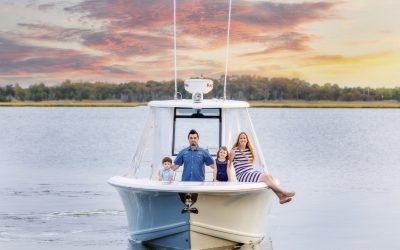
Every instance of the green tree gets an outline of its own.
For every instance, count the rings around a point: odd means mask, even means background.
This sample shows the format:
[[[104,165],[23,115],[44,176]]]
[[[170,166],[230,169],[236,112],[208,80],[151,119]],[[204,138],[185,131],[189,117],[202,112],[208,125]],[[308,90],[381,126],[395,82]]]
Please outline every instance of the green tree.
[[[30,97],[29,99],[33,101],[40,101],[47,100],[49,95],[49,88],[47,87],[42,83],[41,83],[37,85],[32,85],[29,87]]]
[[[15,85],[15,97],[16,99],[21,101],[25,101],[28,95],[27,90],[22,88],[17,82]]]
[[[6,98],[6,92],[5,88],[4,88],[0,86],[0,102],[3,102],[7,101]]]

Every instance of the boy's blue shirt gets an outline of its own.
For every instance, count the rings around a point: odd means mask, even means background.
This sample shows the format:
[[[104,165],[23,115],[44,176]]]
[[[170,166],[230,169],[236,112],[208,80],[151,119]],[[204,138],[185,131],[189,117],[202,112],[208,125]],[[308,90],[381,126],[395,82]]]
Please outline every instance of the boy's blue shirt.
[[[174,171],[172,169],[168,169],[162,168],[161,171],[162,180],[165,181],[169,181],[169,177],[171,176],[172,178],[174,175]]]

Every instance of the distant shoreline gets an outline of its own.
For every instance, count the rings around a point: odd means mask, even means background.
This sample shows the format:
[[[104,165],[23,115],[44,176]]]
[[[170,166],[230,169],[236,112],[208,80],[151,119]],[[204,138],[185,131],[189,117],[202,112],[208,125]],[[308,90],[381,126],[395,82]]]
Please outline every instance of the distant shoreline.
[[[249,102],[251,107],[258,108],[400,108],[400,102],[396,101],[375,101],[359,102],[361,101],[353,102],[325,101],[277,101],[263,102],[257,101],[259,102]],[[131,107],[144,106],[148,103],[142,102],[123,102],[101,101],[54,101],[34,102],[28,101],[30,102],[0,102],[0,107]]]
[[[357,101],[346,102],[340,101],[281,101],[277,102],[274,101],[270,102],[250,102],[251,107],[260,108],[400,108],[400,102],[396,101],[367,101],[363,102]]]
[[[143,106],[147,104],[143,102],[123,102],[101,101],[48,101],[34,102],[30,101],[24,102],[17,101],[15,102],[0,102],[0,107],[130,107]]]

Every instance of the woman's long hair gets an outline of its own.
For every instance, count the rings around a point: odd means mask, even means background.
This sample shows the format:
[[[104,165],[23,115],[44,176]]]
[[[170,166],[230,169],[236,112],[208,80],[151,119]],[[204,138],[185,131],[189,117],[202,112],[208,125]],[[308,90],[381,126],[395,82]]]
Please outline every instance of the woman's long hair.
[[[249,139],[249,137],[246,132],[240,132],[237,138],[237,140],[233,147],[233,148],[238,147],[239,147],[239,139],[241,135],[245,135],[247,139],[247,142],[246,147],[249,148],[250,151],[252,155],[252,161],[250,162],[254,163],[256,158],[255,152],[253,147]],[[243,151],[242,154],[244,155]]]

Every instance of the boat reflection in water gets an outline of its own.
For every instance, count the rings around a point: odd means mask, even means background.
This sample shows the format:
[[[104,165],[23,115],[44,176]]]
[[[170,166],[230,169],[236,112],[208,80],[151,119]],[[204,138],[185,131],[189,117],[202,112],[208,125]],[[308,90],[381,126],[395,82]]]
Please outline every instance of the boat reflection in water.
[[[227,250],[231,249],[238,250],[273,250],[272,243],[273,242],[269,239],[270,240],[265,240],[261,243],[257,244],[237,244],[229,246],[222,246],[224,247],[218,246],[212,246],[207,249],[220,250]],[[128,245],[127,250],[152,250],[156,249],[171,250],[177,249],[176,247],[172,248],[168,247],[162,247],[156,246],[150,243],[150,244],[146,242],[138,243],[139,242],[130,241]],[[190,249],[188,248],[184,248],[187,247],[187,242],[177,242],[177,245],[179,245],[181,250],[182,249]]]

